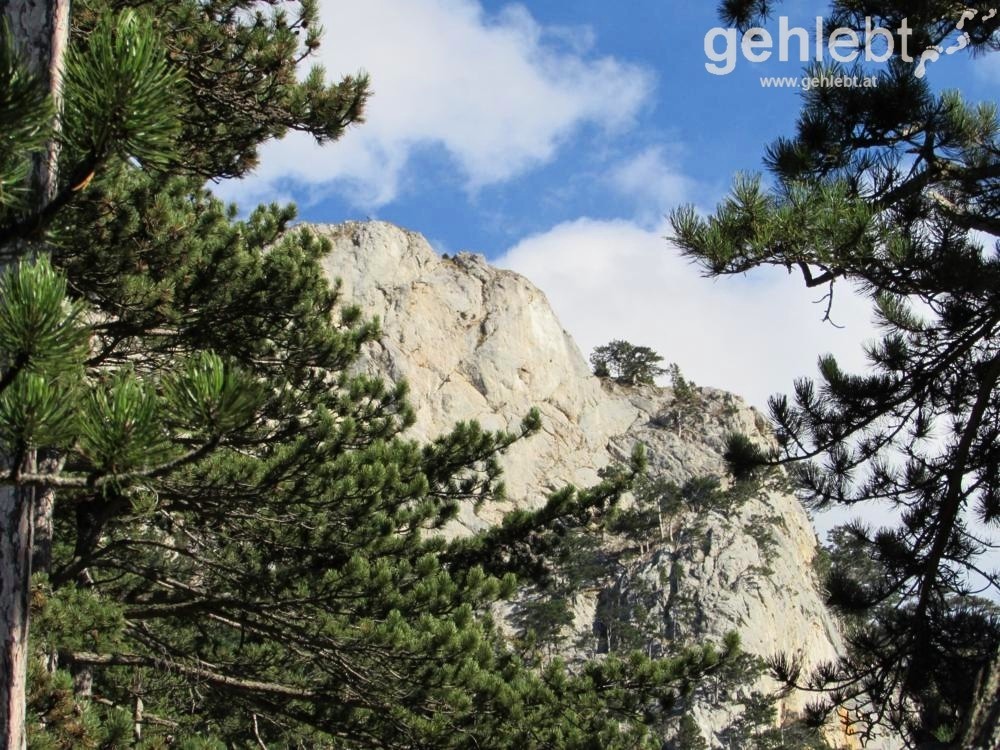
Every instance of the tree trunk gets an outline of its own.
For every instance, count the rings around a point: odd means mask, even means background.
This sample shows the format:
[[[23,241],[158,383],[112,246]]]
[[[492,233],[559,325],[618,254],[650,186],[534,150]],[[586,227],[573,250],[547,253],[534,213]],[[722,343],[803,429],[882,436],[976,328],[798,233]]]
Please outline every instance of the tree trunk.
[[[142,739],[142,727],[144,719],[144,704],[141,697],[137,695],[134,699],[133,716],[133,743],[136,744],[140,743]]]
[[[33,540],[32,569],[34,573],[43,572],[50,573],[52,558],[53,530],[53,516],[55,501],[55,491],[50,486],[36,490],[33,519]],[[64,462],[64,457],[53,451],[40,452],[37,460],[39,473],[55,475],[61,472]]]
[[[4,486],[0,488],[0,605],[0,717],[0,750],[23,750],[26,746],[25,709],[28,645],[29,603],[33,498],[34,492],[31,488]]]
[[[40,563],[46,564],[51,544],[53,497],[50,491],[37,491],[25,487],[1,486],[0,492],[0,651],[0,750],[23,750],[26,746],[25,698],[27,674],[30,582],[36,529],[39,535]],[[0,0],[0,9],[17,47],[30,70],[43,80],[55,102],[57,110],[69,30],[69,0]],[[31,177],[31,188],[39,209],[44,206],[56,195],[58,144],[54,138],[42,153],[35,156]],[[27,460],[33,464],[36,458],[32,455]]]
[[[961,738],[955,748],[965,750],[994,750],[1000,747],[1000,650],[999,648],[992,661],[980,678],[976,693],[975,701],[961,733]]]
[[[45,81],[58,109],[64,66],[64,60],[69,34],[69,0],[0,0],[0,7],[19,50],[29,69]],[[36,198],[42,206],[48,203],[57,191],[56,169],[59,150],[57,141],[52,139],[44,153],[36,156],[31,180]]]

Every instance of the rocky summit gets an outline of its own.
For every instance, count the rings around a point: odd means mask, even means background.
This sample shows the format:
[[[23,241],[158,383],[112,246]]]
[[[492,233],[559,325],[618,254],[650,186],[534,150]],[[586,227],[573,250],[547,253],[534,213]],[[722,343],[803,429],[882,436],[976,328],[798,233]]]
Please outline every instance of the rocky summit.
[[[381,321],[383,336],[366,351],[365,368],[394,380],[406,379],[417,416],[413,437],[430,439],[447,431],[456,421],[474,419],[489,429],[515,428],[533,406],[542,413],[542,431],[514,445],[502,459],[508,498],[504,504],[464,510],[449,535],[485,528],[514,507],[538,507],[549,492],[569,483],[582,488],[598,481],[600,469],[627,459],[637,442],[646,445],[651,476],[681,486],[693,479],[716,476],[724,487],[730,482],[722,456],[727,435],[738,431],[766,445],[772,439],[764,417],[736,396],[703,386],[682,395],[665,386],[625,386],[594,376],[579,349],[561,325],[543,293],[522,276],[490,266],[482,256],[465,252],[452,257],[439,256],[422,236],[383,222],[311,227],[333,245],[323,264],[330,278],[342,280],[345,299]],[[595,584],[573,593],[570,621],[559,639],[559,654],[568,659],[599,658],[621,622],[639,623],[647,648],[679,639],[694,642],[720,639],[730,631],[738,632],[744,651],[763,657],[782,654],[796,657],[807,667],[836,658],[841,647],[837,622],[824,605],[813,567],[820,549],[809,518],[796,497],[778,482],[727,507],[704,507],[678,517]],[[691,713],[708,747],[728,747],[723,731],[740,711],[739,696],[696,693]],[[810,696],[793,693],[780,700],[778,723],[801,712]],[[834,723],[827,735],[834,747],[852,747],[857,743]],[[609,534],[600,541],[611,556],[628,544]],[[762,676],[754,689],[775,690],[777,684]]]

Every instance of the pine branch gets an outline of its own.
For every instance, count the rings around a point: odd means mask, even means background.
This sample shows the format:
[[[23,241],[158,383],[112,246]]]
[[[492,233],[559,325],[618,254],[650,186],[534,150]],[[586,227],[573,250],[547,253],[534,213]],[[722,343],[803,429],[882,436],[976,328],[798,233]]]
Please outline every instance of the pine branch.
[[[976,400],[970,411],[959,443],[949,462],[950,466],[947,476],[947,491],[939,506],[936,521],[932,547],[924,563],[924,572],[919,583],[919,595],[915,609],[915,617],[920,626],[917,638],[917,654],[929,637],[927,613],[931,598],[940,572],[939,568],[964,504],[967,493],[963,487],[963,480],[969,469],[968,464],[972,447],[994,395],[994,390],[1000,377],[1000,355],[984,364]]]
[[[929,196],[955,224],[965,229],[980,231],[1000,238],[1000,216],[993,216],[972,212],[963,208],[936,190],[929,191]]]
[[[118,474],[103,473],[86,476],[68,476],[52,474],[22,473],[12,469],[7,478],[7,480],[19,485],[68,489],[99,489],[113,483],[129,483],[137,480],[162,477],[178,469],[204,458],[217,448],[221,441],[217,436],[198,448],[173,460],[152,468]]]
[[[227,688],[243,692],[259,693],[291,699],[312,700],[319,698],[321,694],[308,689],[277,683],[246,679],[223,674],[213,670],[212,665],[199,661],[197,666],[186,665],[174,660],[139,655],[119,654],[101,654],[81,651],[61,654],[60,657],[75,665],[88,666],[133,666],[150,668],[165,672],[178,674],[205,682],[215,687]]]
[[[25,215],[0,227],[0,247],[5,248],[4,255],[13,258],[19,257],[24,254],[17,246],[17,241],[37,239],[54,217],[76,199],[82,190],[86,188],[95,171],[100,167],[101,160],[95,157],[91,157],[76,167],[67,183],[57,192],[53,198],[40,207]]]

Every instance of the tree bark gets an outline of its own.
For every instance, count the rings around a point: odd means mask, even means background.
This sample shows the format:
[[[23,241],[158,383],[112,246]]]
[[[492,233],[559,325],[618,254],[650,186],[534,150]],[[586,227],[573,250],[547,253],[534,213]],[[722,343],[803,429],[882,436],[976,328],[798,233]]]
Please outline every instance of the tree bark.
[[[15,42],[30,70],[45,81],[57,112],[60,104],[66,48],[68,44],[70,0],[0,0],[0,5]],[[50,568],[53,524],[52,517],[55,499],[54,488],[45,488],[35,492],[33,571],[46,571]],[[31,177],[31,186],[39,211],[48,205],[58,193],[57,165],[59,154],[59,142],[54,136],[43,152],[34,156]],[[48,473],[62,464],[60,457],[51,453],[42,459],[42,469]],[[23,253],[35,252],[37,248],[23,247]],[[58,117],[54,124],[54,131],[58,133],[59,123]]]
[[[956,750],[994,750],[1000,747],[1000,650],[999,648],[991,663],[984,671],[977,687],[975,700],[964,727],[958,744],[954,746]]]
[[[7,485],[0,488],[0,652],[0,750],[25,750],[27,742],[25,706],[28,654],[30,580],[36,541],[41,544],[40,564],[45,564],[51,547],[53,497],[50,490]],[[69,33],[69,0],[0,0],[0,9],[17,47],[29,69],[47,85],[58,112],[65,52]],[[54,137],[44,150],[33,158],[31,186],[38,208],[42,208],[52,200],[57,190],[58,142]],[[35,455],[27,458],[34,472]],[[21,253],[30,252],[33,248],[23,247]]]
[[[65,53],[69,35],[69,0],[0,0],[0,7],[10,29],[16,45],[29,69],[45,81],[58,109],[64,66]],[[57,193],[57,162],[59,150],[57,139],[52,139],[44,153],[35,156],[31,181],[39,204],[45,206]]]
[[[3,486],[0,490],[0,605],[0,720],[0,750],[23,750],[26,746],[25,713],[25,699],[27,672],[32,523],[34,488]]]
[[[136,744],[140,743],[142,739],[142,727],[144,719],[144,703],[141,697],[137,695],[134,699],[133,714],[133,743]]]
[[[49,573],[51,569],[53,536],[53,517],[55,501],[55,489],[50,486],[36,488],[33,518],[33,538],[32,571]],[[64,457],[53,451],[40,452],[37,460],[39,473],[54,475],[59,474],[63,468]]]

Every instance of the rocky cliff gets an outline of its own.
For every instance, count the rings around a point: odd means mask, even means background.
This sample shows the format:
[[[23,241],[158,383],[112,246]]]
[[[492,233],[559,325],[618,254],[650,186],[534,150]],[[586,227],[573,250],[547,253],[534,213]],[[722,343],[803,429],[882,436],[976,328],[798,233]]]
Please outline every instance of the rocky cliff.
[[[764,419],[735,396],[708,388],[696,389],[696,403],[681,409],[671,388],[621,386],[593,377],[583,356],[554,315],[544,295],[522,276],[491,267],[482,256],[464,253],[451,258],[439,256],[421,236],[381,222],[313,227],[333,243],[324,265],[330,277],[342,279],[346,298],[381,319],[384,335],[367,353],[367,367],[393,379],[407,379],[417,414],[415,437],[434,437],[461,419],[475,419],[488,428],[513,428],[532,406],[543,414],[543,432],[514,446],[504,458],[509,507],[488,507],[460,516],[461,526],[476,530],[494,522],[510,507],[541,504],[547,491],[568,483],[584,487],[597,481],[599,469],[626,457],[637,442],[647,445],[652,474],[681,485],[691,478],[726,475],[722,454],[725,437],[734,430],[769,441]],[[796,654],[807,665],[834,658],[840,647],[837,626],[818,594],[813,566],[818,544],[805,510],[789,492],[773,488],[743,499],[737,506],[703,510],[651,544],[600,586],[578,593],[573,601],[573,633],[566,633],[566,656],[584,658],[601,650],[601,603],[611,600],[642,607],[645,620],[670,637],[721,638],[727,631],[739,631],[744,649],[757,655]],[[719,733],[737,709],[717,696],[700,696],[693,714],[710,747],[723,747]],[[801,710],[806,697],[794,694],[783,700],[779,711],[785,715]],[[837,744],[850,747],[849,737],[838,737]]]

